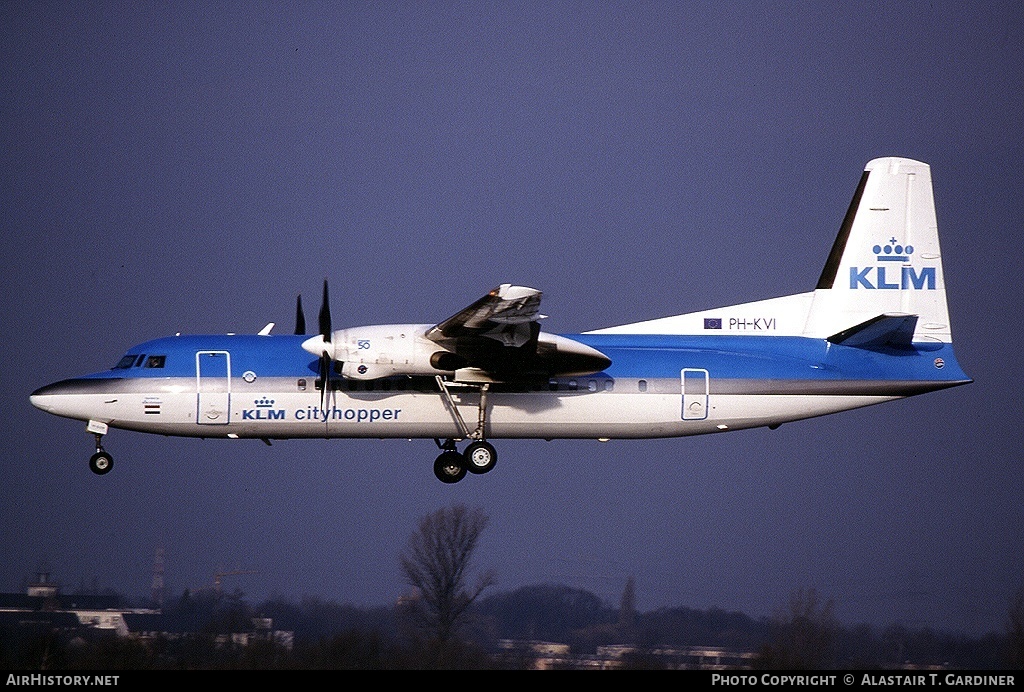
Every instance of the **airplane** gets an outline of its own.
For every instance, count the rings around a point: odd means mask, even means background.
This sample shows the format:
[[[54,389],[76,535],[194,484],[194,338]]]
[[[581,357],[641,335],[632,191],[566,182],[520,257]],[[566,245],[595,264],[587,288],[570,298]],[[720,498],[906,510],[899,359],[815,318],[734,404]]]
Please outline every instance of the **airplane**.
[[[296,438],[432,438],[440,451],[433,464],[436,477],[447,484],[492,470],[498,459],[493,439],[630,439],[675,437],[768,427],[971,383],[954,356],[929,165],[891,156],[867,163],[815,289],[803,293],[565,335],[548,334],[540,329],[540,290],[504,283],[448,319],[437,323],[376,325],[333,330],[326,279],[316,335],[306,335],[301,296],[297,298],[295,334],[272,335],[273,323],[252,335],[170,336],[131,347],[112,369],[44,385],[30,395],[31,404],[48,413],[83,421],[96,442],[89,468],[98,475],[110,472],[114,461],[101,442],[111,428],[185,437],[273,440]]]

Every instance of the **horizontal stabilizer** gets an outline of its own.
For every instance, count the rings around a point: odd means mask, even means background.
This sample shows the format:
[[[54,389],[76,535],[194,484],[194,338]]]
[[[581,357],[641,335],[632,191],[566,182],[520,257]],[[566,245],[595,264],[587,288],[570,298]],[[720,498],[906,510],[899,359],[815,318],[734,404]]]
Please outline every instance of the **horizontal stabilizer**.
[[[917,315],[891,313],[880,315],[848,329],[842,331],[828,338],[828,342],[862,348],[871,348],[887,346],[902,347],[909,347],[912,342],[918,319]]]

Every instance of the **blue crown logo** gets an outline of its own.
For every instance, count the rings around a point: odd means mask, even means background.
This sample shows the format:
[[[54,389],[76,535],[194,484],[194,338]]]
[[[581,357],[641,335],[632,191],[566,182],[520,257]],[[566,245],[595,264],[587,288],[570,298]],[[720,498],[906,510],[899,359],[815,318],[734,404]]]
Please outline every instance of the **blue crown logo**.
[[[894,236],[885,246],[875,244],[872,249],[879,262],[907,262],[914,251],[913,245],[905,245],[907,246],[900,245]]]
[[[254,405],[258,408],[270,408],[274,406],[275,401],[267,398],[267,397],[263,397],[256,400]]]

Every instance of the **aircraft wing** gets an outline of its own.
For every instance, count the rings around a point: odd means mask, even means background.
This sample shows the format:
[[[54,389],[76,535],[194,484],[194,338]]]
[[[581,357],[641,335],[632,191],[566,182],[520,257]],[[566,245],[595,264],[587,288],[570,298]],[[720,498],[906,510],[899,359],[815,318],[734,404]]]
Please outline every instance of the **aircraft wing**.
[[[502,284],[460,312],[430,329],[425,336],[431,340],[440,343],[461,338],[482,336],[502,342],[509,346],[521,346],[529,339],[530,328],[522,328],[537,320],[542,292],[535,289],[507,284]]]
[[[539,314],[542,292],[529,287],[502,284],[455,315],[427,330],[425,337],[442,346],[457,357],[460,367],[479,370],[503,380],[542,375],[594,373],[604,369],[612,362],[601,353],[576,341],[553,335],[541,335],[539,321],[544,316]]]

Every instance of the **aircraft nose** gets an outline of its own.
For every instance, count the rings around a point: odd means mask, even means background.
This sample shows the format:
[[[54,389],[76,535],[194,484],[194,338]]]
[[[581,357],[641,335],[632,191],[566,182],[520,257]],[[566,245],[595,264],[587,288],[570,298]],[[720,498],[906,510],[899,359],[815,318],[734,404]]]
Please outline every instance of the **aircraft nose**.
[[[87,376],[64,380],[41,387],[30,394],[30,402],[37,408],[51,414],[78,420],[111,420],[119,398],[119,393],[124,391],[123,384],[116,378]]]
[[[70,396],[88,393],[95,386],[90,381],[81,379],[67,379],[43,386],[32,392],[29,397],[31,404],[41,410],[58,415],[65,415],[72,401],[81,398]]]
[[[66,385],[66,380],[41,387],[32,392],[29,398],[32,405],[41,410],[49,412],[53,412],[56,402],[56,398],[63,393],[67,393],[68,389]]]

